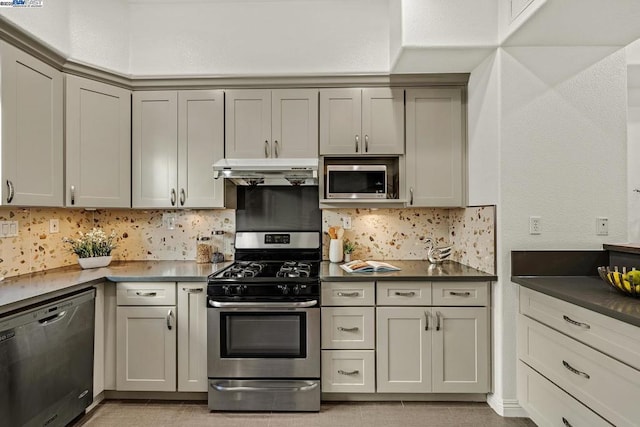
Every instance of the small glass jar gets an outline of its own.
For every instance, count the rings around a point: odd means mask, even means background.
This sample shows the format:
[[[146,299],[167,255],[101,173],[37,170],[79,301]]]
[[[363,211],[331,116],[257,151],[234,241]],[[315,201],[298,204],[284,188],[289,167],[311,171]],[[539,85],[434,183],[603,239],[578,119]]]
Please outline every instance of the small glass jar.
[[[198,236],[197,240],[196,255],[196,263],[210,263],[211,261],[212,248],[211,245],[211,239],[206,236],[202,237]]]
[[[215,263],[224,262],[225,259],[224,254],[224,246],[225,232],[222,230],[216,230],[211,232],[212,249],[211,262]]]

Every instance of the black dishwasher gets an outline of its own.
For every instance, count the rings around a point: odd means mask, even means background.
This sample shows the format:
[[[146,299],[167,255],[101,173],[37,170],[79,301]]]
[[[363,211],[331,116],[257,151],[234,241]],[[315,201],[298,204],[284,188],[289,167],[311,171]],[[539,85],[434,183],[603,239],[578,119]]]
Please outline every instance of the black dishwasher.
[[[83,412],[93,399],[93,384],[94,308],[95,290],[92,288],[38,304],[0,318],[0,426],[64,426]]]

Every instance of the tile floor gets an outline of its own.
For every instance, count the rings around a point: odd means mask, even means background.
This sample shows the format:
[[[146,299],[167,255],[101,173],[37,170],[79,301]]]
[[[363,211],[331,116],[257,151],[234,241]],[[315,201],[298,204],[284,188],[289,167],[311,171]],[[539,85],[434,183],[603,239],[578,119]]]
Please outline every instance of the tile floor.
[[[91,412],[75,422],[72,427],[125,427],[129,426],[142,427],[175,427],[179,426],[192,427],[292,427],[296,426],[311,427],[446,427],[535,427],[534,422],[524,418],[505,418],[498,416],[486,403],[416,402],[326,402],[319,413],[209,413],[205,402],[127,401],[109,400],[100,404]]]

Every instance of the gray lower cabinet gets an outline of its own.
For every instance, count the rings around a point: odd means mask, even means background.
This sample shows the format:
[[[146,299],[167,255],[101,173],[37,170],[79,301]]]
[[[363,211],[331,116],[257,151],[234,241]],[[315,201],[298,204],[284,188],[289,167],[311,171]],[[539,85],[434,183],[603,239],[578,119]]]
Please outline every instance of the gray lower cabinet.
[[[577,426],[582,425],[594,425],[637,426],[640,419],[640,408],[637,404],[637,398],[640,394],[640,336],[638,327],[528,289],[520,288],[520,314],[518,318],[518,397],[521,404],[529,413],[531,419],[539,425]]]
[[[490,389],[490,370],[489,287],[487,282],[379,281],[375,282],[326,282],[322,283],[323,392],[398,393],[487,393]],[[367,336],[375,330],[375,342]],[[369,365],[375,361],[375,368]]]
[[[207,392],[206,333],[206,284],[195,282],[122,282],[117,284],[116,333],[116,381],[115,388],[119,391],[168,391]]]

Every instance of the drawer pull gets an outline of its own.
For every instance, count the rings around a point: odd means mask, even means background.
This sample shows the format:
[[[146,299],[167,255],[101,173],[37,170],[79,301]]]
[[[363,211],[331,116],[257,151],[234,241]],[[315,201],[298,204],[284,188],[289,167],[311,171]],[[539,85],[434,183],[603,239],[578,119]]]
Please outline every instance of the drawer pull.
[[[359,374],[359,370],[354,370],[349,372],[342,370],[338,370],[338,373],[342,375],[351,376],[357,375]]]
[[[578,326],[584,329],[590,329],[590,325],[586,323],[576,321],[565,315],[563,315],[563,319],[567,322],[573,325]]]
[[[339,292],[336,294],[340,297],[357,297],[360,295],[359,292],[355,291],[357,292]]]
[[[136,295],[138,296],[145,297],[153,297],[157,296],[157,292],[146,292],[136,291]]]
[[[342,327],[337,327],[338,330],[344,332],[355,332],[359,331],[359,327],[346,328]]]
[[[451,291],[449,291],[449,294],[453,296],[458,296],[467,297],[471,295],[471,293],[467,291],[463,292]]]
[[[590,375],[589,375],[586,373],[578,370],[574,368],[567,362],[563,360],[563,362],[562,362],[564,367],[571,372],[582,377],[586,379],[590,379]]]
[[[572,427],[572,426],[568,420],[564,417],[562,417],[563,424],[567,427]]]
[[[397,296],[412,297],[416,295],[416,292],[412,291],[406,292],[402,292],[396,291],[394,294]]]
[[[202,288],[182,288],[183,290],[184,291],[188,293],[199,293],[204,291],[204,289]]]

